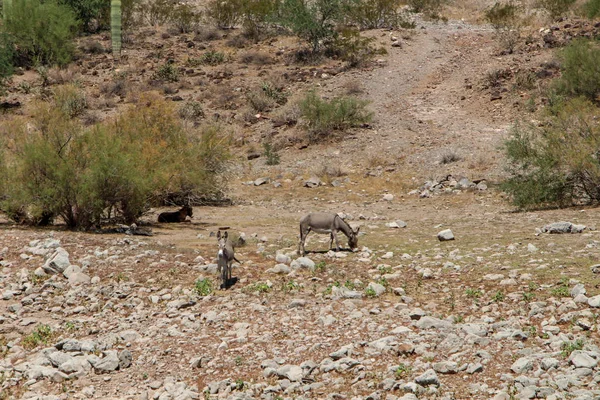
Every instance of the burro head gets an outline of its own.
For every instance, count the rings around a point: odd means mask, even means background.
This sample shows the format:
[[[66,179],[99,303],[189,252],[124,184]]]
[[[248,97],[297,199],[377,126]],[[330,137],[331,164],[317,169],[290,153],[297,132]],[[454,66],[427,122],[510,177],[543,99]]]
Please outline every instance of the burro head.
[[[352,250],[356,248],[357,248],[358,242],[358,235],[360,228],[361,227],[356,228],[356,230],[352,229],[351,228],[351,233],[348,239],[348,244],[350,249]]]
[[[193,216],[193,208],[189,205],[184,205],[183,209],[186,214],[187,217],[188,215],[191,219]]]
[[[222,235],[220,230],[219,232],[218,230],[217,237],[218,244],[219,250],[219,254],[222,255],[224,250],[226,246],[226,242],[228,237],[228,233],[226,230]]]

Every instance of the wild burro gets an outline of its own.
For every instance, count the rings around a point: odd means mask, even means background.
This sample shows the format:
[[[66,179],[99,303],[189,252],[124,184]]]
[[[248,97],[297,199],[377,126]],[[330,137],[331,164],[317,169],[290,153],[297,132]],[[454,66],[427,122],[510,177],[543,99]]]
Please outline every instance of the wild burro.
[[[348,239],[348,244],[351,250],[357,247],[358,239],[359,227],[355,230],[352,229],[348,223],[341,218],[338,214],[330,213],[309,213],[300,220],[300,239],[298,251],[301,255],[306,254],[304,246],[307,235],[312,231],[319,233],[330,233],[330,244],[329,249],[332,249],[333,240],[335,239],[336,245],[336,251],[340,250],[337,234],[340,231],[346,235]]]
[[[184,205],[180,210],[172,212],[164,212],[158,215],[158,222],[166,223],[170,223],[185,222],[187,216],[193,219],[193,211],[192,207],[188,205]]]
[[[221,275],[222,281],[221,288],[226,289],[231,279],[231,270],[233,261],[240,262],[235,257],[233,243],[228,236],[228,232],[226,231],[222,234],[218,230],[217,237],[218,244],[217,263],[219,272]]]

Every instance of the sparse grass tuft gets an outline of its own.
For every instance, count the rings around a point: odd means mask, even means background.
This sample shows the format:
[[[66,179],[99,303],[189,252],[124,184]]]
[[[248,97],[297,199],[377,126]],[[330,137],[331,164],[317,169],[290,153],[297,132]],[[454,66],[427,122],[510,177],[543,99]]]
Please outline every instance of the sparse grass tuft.
[[[22,341],[23,347],[30,350],[35,348],[39,345],[42,344],[46,345],[53,336],[52,330],[50,326],[45,324],[41,324],[36,327],[32,333],[25,337]]]
[[[213,284],[211,280],[207,278],[203,278],[205,279],[200,279],[195,282],[194,290],[201,296],[206,296],[212,293],[213,291]]]
[[[582,350],[585,344],[583,340],[581,339],[577,339],[577,340],[570,342],[563,342],[561,346],[561,354],[564,358],[568,358],[571,354],[574,351],[578,350]]]

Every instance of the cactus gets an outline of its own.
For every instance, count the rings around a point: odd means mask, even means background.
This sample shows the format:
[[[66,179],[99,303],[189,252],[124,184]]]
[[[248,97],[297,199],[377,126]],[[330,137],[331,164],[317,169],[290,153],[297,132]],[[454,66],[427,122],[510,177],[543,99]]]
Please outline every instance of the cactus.
[[[122,17],[121,10],[121,0],[111,0],[111,35],[113,56],[117,59],[120,57],[121,51],[121,21]]]

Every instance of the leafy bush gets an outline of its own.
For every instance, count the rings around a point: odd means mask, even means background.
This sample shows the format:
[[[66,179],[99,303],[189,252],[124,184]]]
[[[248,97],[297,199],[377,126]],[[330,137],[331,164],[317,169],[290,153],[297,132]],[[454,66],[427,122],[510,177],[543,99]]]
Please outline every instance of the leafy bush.
[[[68,5],[72,9],[75,14],[76,18],[80,21],[82,29],[86,32],[94,32],[99,29],[107,28],[110,24],[110,2],[103,0],[59,0],[60,4]],[[94,21],[98,22],[94,27],[91,23]]]
[[[500,43],[509,53],[512,53],[520,37],[521,22],[520,10],[519,6],[510,0],[507,3],[497,2],[489,9],[485,13],[486,20],[491,23],[495,30]]]
[[[14,69],[13,65],[14,59],[15,54],[14,45],[11,39],[7,34],[0,32],[0,89],[4,84],[5,80],[10,77],[13,73]]]
[[[172,63],[166,63],[157,70],[153,76],[153,79],[166,82],[177,82],[179,79],[179,75],[178,71]]]
[[[302,118],[304,119],[309,135],[310,141],[317,141],[326,137],[334,130],[343,131],[351,127],[357,127],[372,120],[373,114],[365,108],[369,102],[351,97],[339,97],[329,101],[324,100],[319,97],[315,91],[310,91],[299,103]]]
[[[600,94],[600,48],[596,43],[589,40],[580,39],[575,40],[560,52],[560,57],[562,61],[561,70],[562,74],[556,85],[556,89],[559,94],[570,96],[583,96],[593,101],[598,101]]]
[[[514,203],[521,208],[541,207],[553,205],[563,206],[575,203],[587,203],[600,200],[600,162],[598,158],[598,148],[600,148],[600,123],[596,120],[597,109],[593,104],[581,97],[566,101],[560,101],[553,105],[548,121],[540,128],[515,125],[512,136],[506,143],[506,150],[511,176],[503,185],[504,190],[511,194]]]
[[[408,0],[407,2],[413,12],[418,13],[422,13],[430,18],[439,19],[441,18],[440,14],[442,9],[446,2],[446,0]]]
[[[209,17],[213,19],[219,28],[227,29],[235,26],[242,18],[242,6],[243,0],[210,0],[207,6],[207,13]]]
[[[348,67],[354,68],[366,64],[373,59],[374,56],[378,54],[385,54],[386,52],[385,48],[378,49],[374,48],[372,44],[375,40],[374,38],[369,38],[360,36],[360,32],[357,29],[348,28],[340,30],[340,33],[333,42],[329,50],[333,54],[339,56],[343,61],[347,62]]]
[[[208,50],[199,57],[197,58],[192,58],[188,59],[188,65],[192,67],[196,67],[200,65],[206,65],[215,66],[224,63],[226,60],[226,56],[223,52],[212,50]]]
[[[140,8],[148,24],[155,26],[163,25],[168,22],[171,18],[174,10],[172,1],[168,0],[150,0]]]
[[[57,87],[54,91],[54,102],[57,108],[61,110],[69,119],[82,114],[87,107],[87,100],[85,94],[81,89],[74,85],[64,85]]]
[[[242,15],[241,19],[244,30],[246,36],[256,41],[260,39],[261,33],[264,32],[267,25],[271,18],[277,11],[279,3],[279,0],[247,0],[242,3]]]
[[[539,6],[547,11],[552,19],[557,19],[565,14],[577,0],[539,0]]]
[[[19,64],[26,66],[37,64],[55,64],[64,65],[71,61],[75,46],[70,42],[77,24],[74,12],[68,6],[59,4],[54,0],[45,1],[37,0],[13,0],[12,5],[7,11],[2,29],[4,33],[8,34],[17,49]]]
[[[346,20],[349,24],[357,25],[361,29],[393,28],[406,27],[407,21],[405,14],[398,11],[400,6],[400,0],[349,0],[345,3],[344,12]]]
[[[53,336],[54,335],[50,326],[45,324],[40,324],[33,330],[31,334],[27,335],[23,340],[23,347],[27,349],[31,349],[35,348],[40,344],[46,345]]]
[[[170,19],[180,33],[189,33],[194,31],[199,26],[200,22],[200,14],[196,12],[192,6],[188,4],[178,4],[174,9]]]
[[[203,278],[205,279],[200,279],[196,280],[194,287],[195,292],[196,291],[198,295],[203,296],[207,296],[213,292],[213,284],[211,280],[207,278]]]
[[[223,174],[228,156],[228,137],[221,134],[218,127],[209,127],[192,135],[185,132],[178,118],[173,104],[152,95],[142,95],[138,106],[125,112],[114,121],[84,129],[60,108],[46,103],[38,104],[33,113],[33,118],[29,128],[19,120],[2,126],[3,135],[11,145],[3,147],[2,168],[6,172],[1,207],[9,216],[34,222],[60,215],[70,228],[88,229],[111,221],[134,222],[151,204],[159,204],[170,198],[187,199],[220,198],[227,182],[217,176]]]
[[[203,109],[202,104],[196,101],[189,101],[184,104],[179,110],[179,114],[180,118],[191,121],[195,123],[201,119],[205,117],[205,113]]]
[[[280,157],[278,153],[274,147],[273,146],[271,142],[264,142],[263,145],[264,151],[264,155],[266,159],[266,164],[269,165],[278,165],[280,162]]]
[[[322,45],[332,41],[337,35],[335,28],[337,22],[343,17],[341,0],[316,0],[313,2],[306,2],[302,0],[283,0],[279,8],[279,10],[276,20],[283,26],[291,30],[295,35],[304,40],[310,45],[313,52],[318,51]]]

